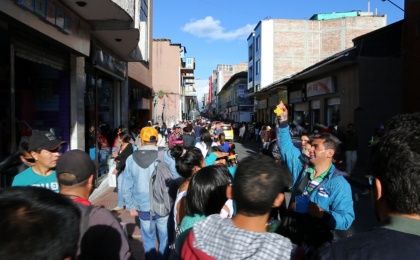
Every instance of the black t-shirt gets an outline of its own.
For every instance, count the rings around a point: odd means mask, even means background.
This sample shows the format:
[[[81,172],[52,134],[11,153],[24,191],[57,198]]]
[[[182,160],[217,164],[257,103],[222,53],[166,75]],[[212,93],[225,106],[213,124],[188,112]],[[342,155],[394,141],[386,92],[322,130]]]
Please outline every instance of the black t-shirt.
[[[182,137],[183,141],[183,145],[185,148],[189,148],[194,147],[195,143],[195,139],[194,135],[188,134],[184,134]]]
[[[322,259],[361,260],[365,259],[373,260],[378,259],[382,260],[391,259],[420,259],[420,236],[401,232],[385,228],[377,228],[370,232],[361,233],[345,239],[336,242],[325,248],[320,250],[317,259]]]

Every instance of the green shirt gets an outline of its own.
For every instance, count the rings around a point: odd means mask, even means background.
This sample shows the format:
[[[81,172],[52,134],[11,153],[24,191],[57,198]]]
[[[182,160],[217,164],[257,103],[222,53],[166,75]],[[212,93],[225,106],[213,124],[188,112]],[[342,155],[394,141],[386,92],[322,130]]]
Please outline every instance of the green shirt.
[[[34,172],[32,167],[30,167],[16,175],[13,180],[12,185],[13,186],[34,186],[46,188],[54,191],[58,193],[59,191],[59,186],[57,181],[56,172],[54,171],[50,174],[46,176],[38,174]]]
[[[319,176],[315,177],[315,169],[310,167],[306,171],[310,173],[309,178],[310,180],[306,188],[307,193],[311,193],[313,190],[315,188],[321,183],[328,174],[332,166],[332,164],[331,164],[328,169],[320,174]]]

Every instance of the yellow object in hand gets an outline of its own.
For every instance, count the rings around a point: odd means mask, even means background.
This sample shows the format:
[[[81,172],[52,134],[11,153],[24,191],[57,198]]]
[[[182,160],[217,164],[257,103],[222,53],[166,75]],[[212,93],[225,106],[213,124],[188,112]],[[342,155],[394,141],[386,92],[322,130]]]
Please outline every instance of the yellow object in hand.
[[[278,117],[282,115],[283,112],[284,114],[284,109],[279,107],[278,105],[275,110],[274,111],[274,112]]]

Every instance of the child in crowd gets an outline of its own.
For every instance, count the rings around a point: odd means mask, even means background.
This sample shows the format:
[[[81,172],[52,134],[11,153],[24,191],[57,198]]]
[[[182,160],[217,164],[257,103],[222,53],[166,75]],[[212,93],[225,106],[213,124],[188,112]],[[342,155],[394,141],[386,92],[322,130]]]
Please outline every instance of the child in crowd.
[[[272,159],[266,156],[255,156],[243,160],[239,165],[233,181],[233,186],[227,189],[228,197],[232,196],[236,204],[237,214],[231,219],[223,219],[218,214],[210,216],[195,225],[189,233],[183,245],[181,253],[181,259],[291,259],[293,246],[289,239],[277,234],[266,232],[268,218],[272,207],[278,207],[284,202],[284,192],[289,185],[287,170],[276,165]]]
[[[192,177],[185,199],[185,210],[186,214],[182,220],[179,229],[180,234],[177,239],[177,251],[180,252],[180,246],[184,242],[186,235],[195,223],[205,219],[208,216],[212,214],[218,214],[221,210],[227,200],[226,191],[227,187],[231,184],[232,178],[227,170],[227,168],[223,166],[214,165],[212,166],[204,167]]]

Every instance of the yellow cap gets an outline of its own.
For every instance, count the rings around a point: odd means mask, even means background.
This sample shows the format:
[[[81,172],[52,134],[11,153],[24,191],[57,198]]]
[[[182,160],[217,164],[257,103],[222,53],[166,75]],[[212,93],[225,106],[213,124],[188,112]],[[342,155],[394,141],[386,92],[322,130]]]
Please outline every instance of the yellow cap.
[[[146,142],[150,142],[150,139],[153,135],[155,138],[155,140],[157,140],[158,134],[157,130],[153,127],[143,127],[140,132],[140,136],[141,140]]]

